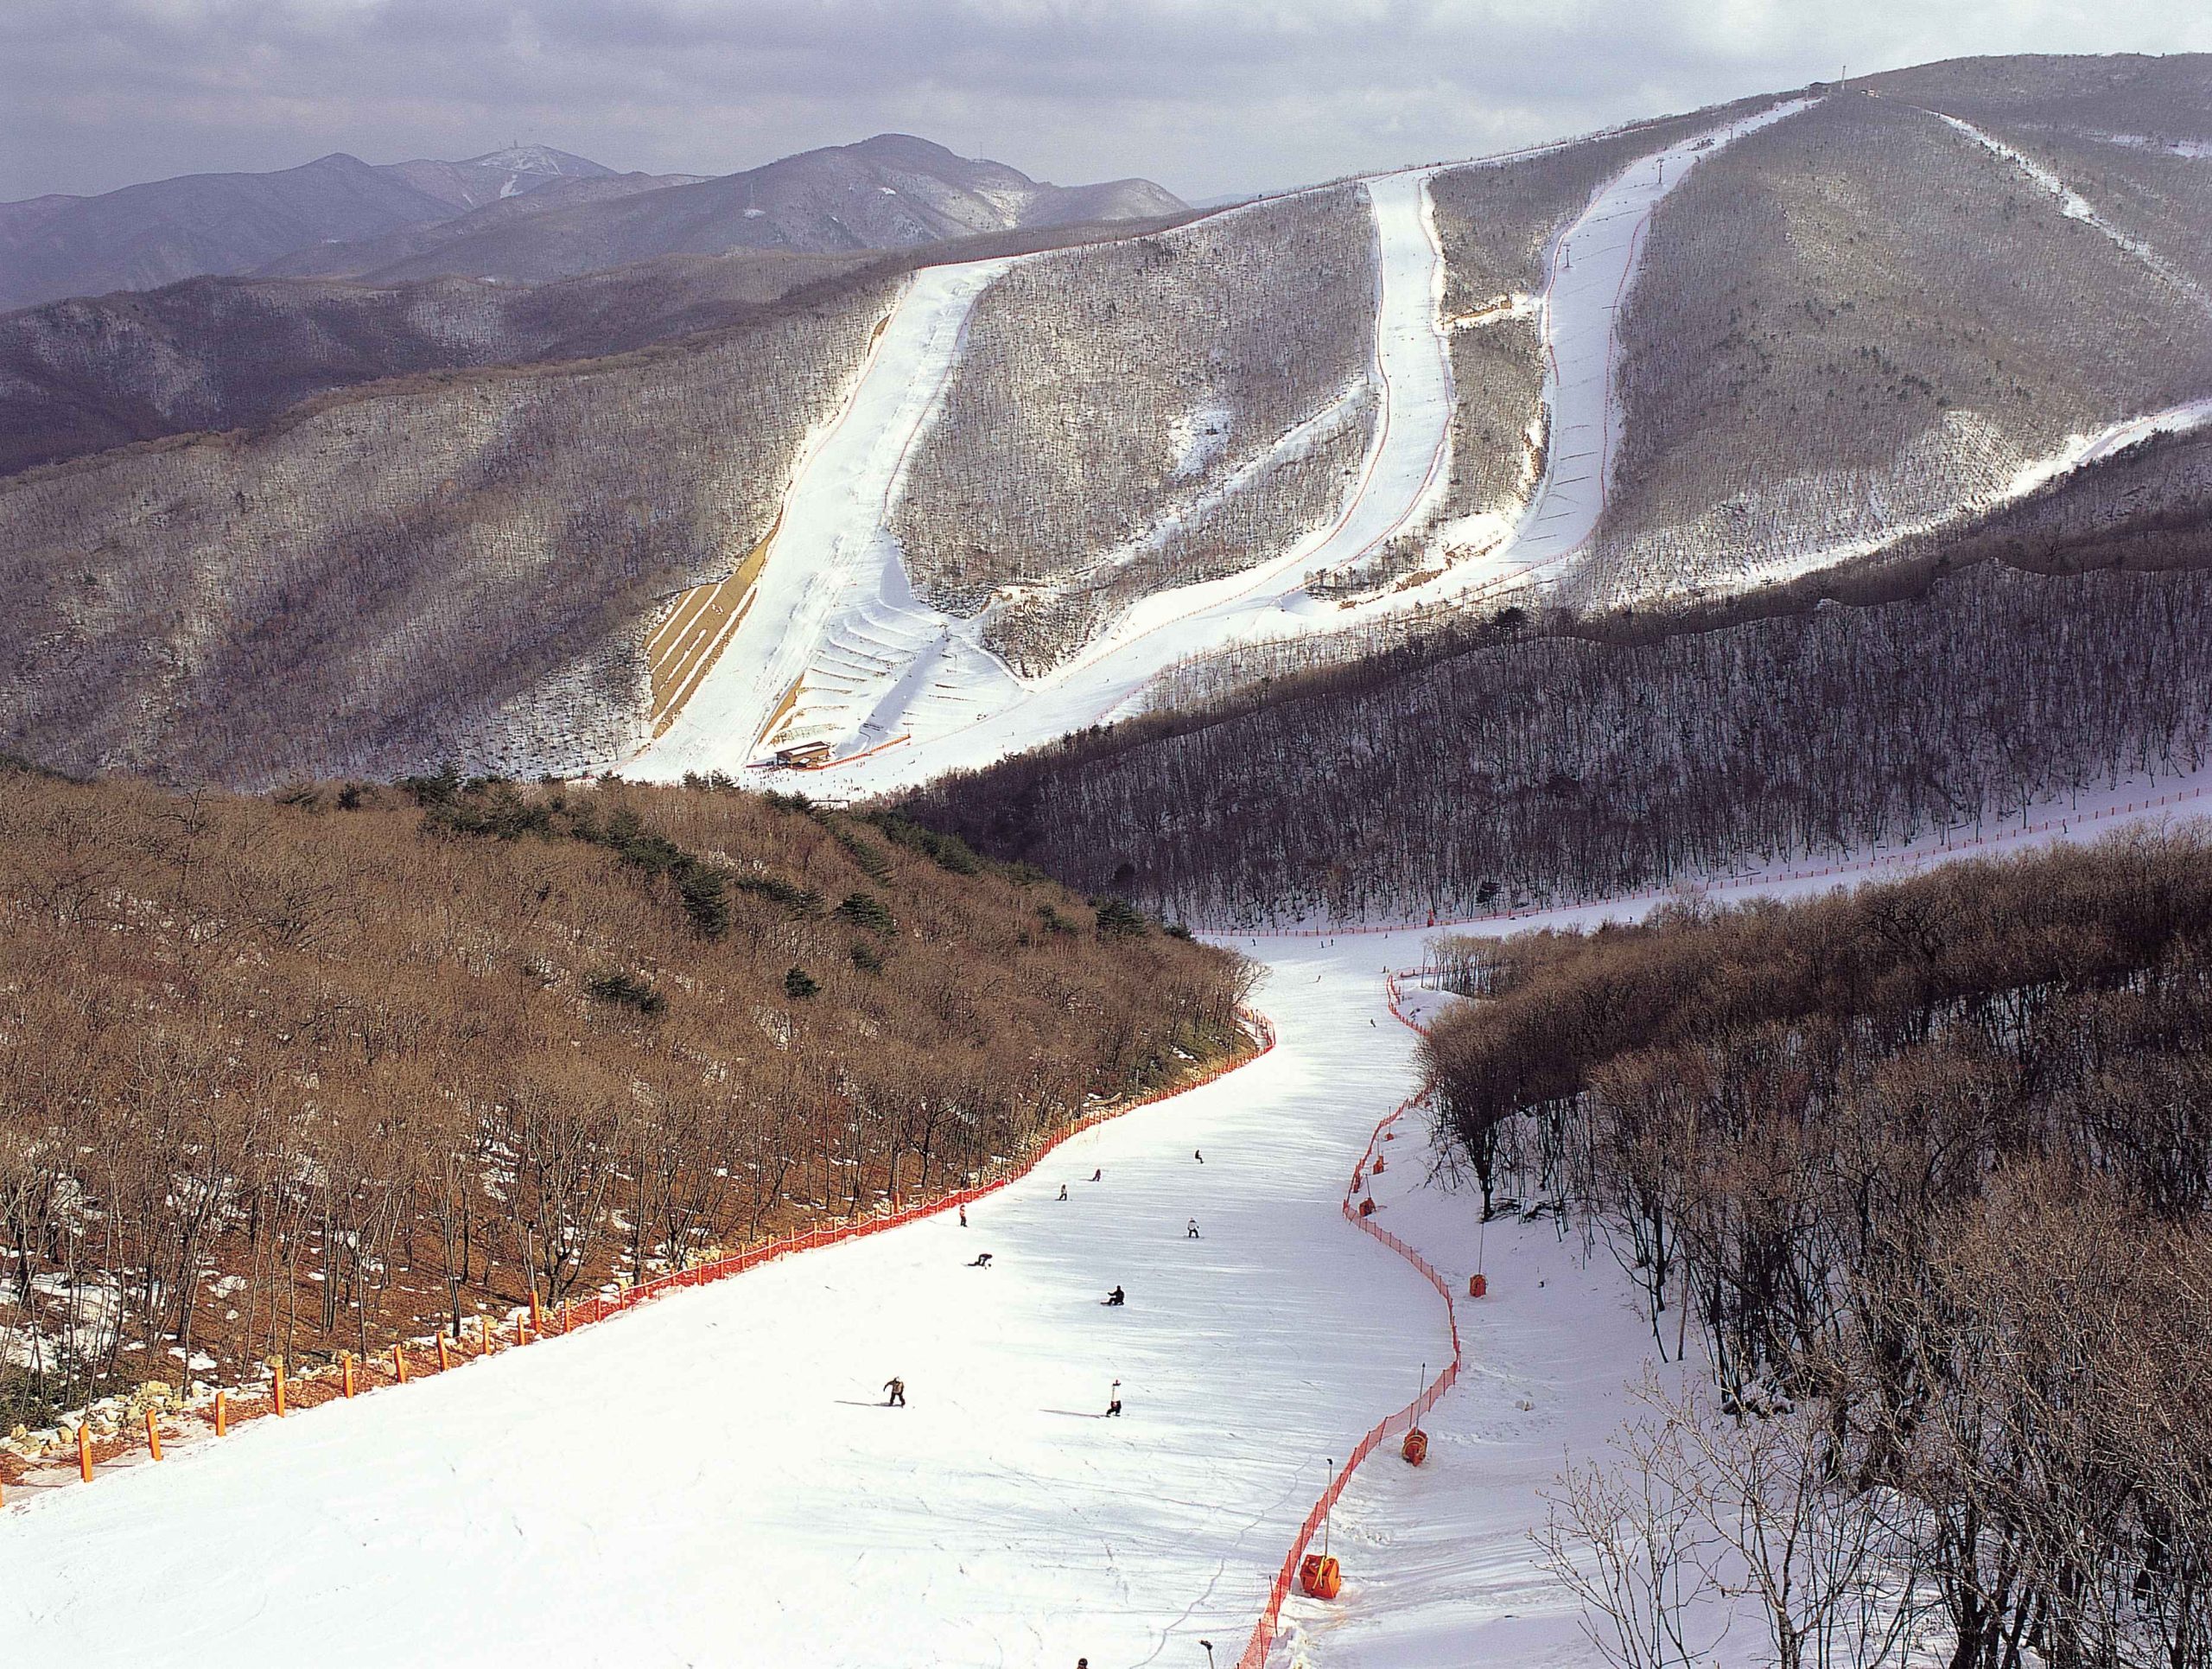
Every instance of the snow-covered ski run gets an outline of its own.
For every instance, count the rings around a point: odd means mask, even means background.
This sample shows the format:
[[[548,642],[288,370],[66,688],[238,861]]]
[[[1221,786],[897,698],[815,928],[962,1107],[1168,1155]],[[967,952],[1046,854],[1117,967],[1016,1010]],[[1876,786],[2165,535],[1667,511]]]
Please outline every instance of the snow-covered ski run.
[[[1376,1121],[1413,1086],[1413,1036],[1393,1019],[1382,974],[1423,960],[1428,929],[1229,941],[1266,959],[1277,1048],[1235,1073],[1085,1133],[958,1223],[944,1215],[674,1296],[613,1322],[416,1384],[190,1444],[84,1487],[16,1494],[0,1519],[0,1635],[22,1663],[290,1659],[310,1641],[318,1664],[383,1665],[399,1646],[471,1664],[790,1666],[1198,1664],[1201,1638],[1233,1664],[1295,1529],[1350,1443],[1449,1359],[1436,1293],[1396,1256],[1344,1223],[1338,1201]],[[1294,1598],[1272,1663],[1403,1669],[1477,1661],[1502,1669],[1592,1662],[1567,1595],[1534,1566],[1527,1538],[1564,1454],[1592,1452],[1618,1422],[1649,1338],[1624,1278],[1601,1258],[1584,1266],[1551,1226],[1494,1224],[1480,1237],[1469,1204],[1431,1184],[1416,1123],[1373,1185],[1384,1224],[1439,1266],[1459,1291],[1480,1258],[1491,1296],[1455,1301],[1468,1372],[1429,1417],[1430,1463],[1415,1472],[1384,1451],[1355,1477],[1332,1525],[1347,1586],[1331,1605]],[[1891,868],[1878,858],[1860,869],[1713,889],[1715,898],[1810,894]],[[1567,908],[1484,930],[1577,925],[1640,914],[1652,901]],[[2178,816],[2164,804],[2139,806],[2096,827]],[[1992,842],[1993,850],[2059,838],[2042,830]],[[907,1407],[883,1406],[892,1376],[906,1381]],[[1126,1412],[1103,1417],[1116,1379]]]
[[[800,468],[766,566],[763,600],[674,727],[626,768],[648,780],[754,764],[766,740],[828,742],[850,761],[810,778],[809,791],[841,798],[907,786],[950,769],[976,767],[1128,711],[1159,672],[1236,642],[1341,629],[1363,612],[1318,602],[1304,589],[1315,576],[1349,566],[1395,536],[1423,529],[1441,496],[1449,468],[1453,392],[1440,300],[1446,274],[1427,195],[1428,168],[1366,179],[1377,243],[1376,351],[1370,376],[1380,405],[1370,448],[1336,517],[1285,551],[1229,577],[1150,596],[1071,660],[1037,680],[1019,679],[981,645],[976,623],[941,615],[914,598],[884,519],[901,469],[952,371],[967,309],[1005,262],[926,271],[901,301],[832,431]],[[1606,184],[1549,252],[1543,309],[1548,361],[1543,394],[1555,439],[1546,470],[1513,533],[1484,557],[1374,601],[1365,611],[1407,609],[1547,575],[1585,545],[1600,512],[1619,429],[1615,316],[1637,261],[1651,210],[1704,155],[1805,106],[1790,100],[1653,153]]]

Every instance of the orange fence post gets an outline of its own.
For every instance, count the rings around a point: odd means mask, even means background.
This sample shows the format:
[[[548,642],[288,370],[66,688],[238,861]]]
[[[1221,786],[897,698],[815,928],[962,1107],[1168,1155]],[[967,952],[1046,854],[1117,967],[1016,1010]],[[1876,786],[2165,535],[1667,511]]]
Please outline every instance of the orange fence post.
[[[489,1315],[480,1316],[480,1354],[486,1356],[492,1354],[492,1325]]]
[[[407,1360],[402,1346],[396,1344],[393,1347],[393,1360],[395,1377],[397,1383],[404,1385],[410,1379]]]
[[[159,1462],[162,1457],[156,1411],[150,1405],[144,1411],[144,1424],[150,1453],[153,1460]]]
[[[343,1396],[351,1399],[355,1394],[355,1373],[353,1355],[349,1352],[341,1352]]]
[[[440,1371],[447,1371],[451,1366],[449,1348],[445,1335],[442,1329],[436,1336],[436,1344]]]
[[[288,1411],[285,1365],[283,1358],[280,1356],[274,1360],[273,1402],[275,1414],[280,1417],[285,1416]]]
[[[80,1477],[83,1481],[91,1482],[93,1474],[89,1424],[80,1421],[77,1430],[77,1436]]]
[[[219,1389],[215,1392],[214,1405],[214,1427],[216,1435],[219,1437],[227,1435],[227,1418],[226,1393]]]
[[[543,1312],[538,1296],[533,1285],[530,1299],[530,1329],[534,1334],[542,1335],[543,1331]]]

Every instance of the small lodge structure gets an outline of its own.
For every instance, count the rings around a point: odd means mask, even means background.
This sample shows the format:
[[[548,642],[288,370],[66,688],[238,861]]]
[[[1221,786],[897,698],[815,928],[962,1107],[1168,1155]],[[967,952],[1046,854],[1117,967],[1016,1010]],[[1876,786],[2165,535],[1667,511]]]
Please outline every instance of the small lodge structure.
[[[808,768],[828,763],[834,751],[829,742],[815,740],[784,745],[776,750],[775,761],[779,766],[789,768]]]

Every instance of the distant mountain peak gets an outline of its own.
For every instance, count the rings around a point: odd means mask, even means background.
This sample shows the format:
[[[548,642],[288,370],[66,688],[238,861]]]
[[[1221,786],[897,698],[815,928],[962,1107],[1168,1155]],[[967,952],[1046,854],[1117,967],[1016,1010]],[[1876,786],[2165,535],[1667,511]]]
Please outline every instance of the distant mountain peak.
[[[461,160],[454,165],[478,167],[567,178],[603,177],[613,175],[617,171],[584,157],[540,143],[513,145]]]

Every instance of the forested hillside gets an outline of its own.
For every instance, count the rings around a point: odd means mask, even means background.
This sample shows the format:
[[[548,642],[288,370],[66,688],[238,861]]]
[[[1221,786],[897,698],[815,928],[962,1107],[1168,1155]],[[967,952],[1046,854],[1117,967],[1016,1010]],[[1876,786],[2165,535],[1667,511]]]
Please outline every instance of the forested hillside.
[[[918,592],[947,611],[969,615],[996,600],[987,629],[992,645],[1025,672],[1046,671],[1134,600],[1164,586],[1216,577],[1285,545],[1330,513],[1365,449],[1375,407],[1365,381],[1373,345],[1374,238],[1360,190],[1345,185],[1209,217],[1191,226],[1025,261],[1000,277],[976,302],[942,411],[921,440],[890,521]]]
[[[1982,831],[2114,781],[2194,772],[2212,757],[2212,641],[2202,630],[2212,582],[2202,570],[2044,577],[1986,564],[1935,583],[1923,596],[1806,611],[1727,625],[1617,619],[1591,627],[1506,615],[1490,626],[1419,640],[1376,657],[1231,691],[1211,711],[1162,712],[930,786],[910,799],[917,814],[982,845],[1214,926],[1309,916],[1350,922],[1608,896],[1688,876],[1863,850],[1948,828]],[[2101,566],[2092,538],[2069,548],[2064,566]],[[2203,561],[2201,532],[2171,536]]]
[[[250,1379],[270,1352],[301,1364],[419,1335],[537,1295],[548,1300],[685,1264],[707,1251],[949,1188],[1022,1152],[1097,1099],[1157,1086],[1234,1047],[1245,975],[1235,958],[1168,936],[1119,903],[1096,908],[1032,872],[1001,869],[899,820],[847,817],[732,792],[599,786],[535,791],[432,777],[391,790],[326,784],[264,800],[0,772],[0,1432],[122,1383]]]
[[[1930,1635],[1961,1666],[2026,1661],[2183,1666],[2212,1659],[2212,1192],[2205,1033],[2212,1024],[2212,849],[2200,838],[2126,840],[1980,863],[1805,903],[1664,912],[1643,926],[1440,946],[1451,983],[1477,999],[1442,1016],[1427,1048],[1441,1124],[1493,1210],[1564,1211],[1640,1288],[1657,1350],[1712,1369],[1713,1391],[1649,1392],[1642,1416],[1605,1455],[1579,1456],[1557,1498],[1553,1561],[1577,1576],[1600,1640],[1687,1628],[1694,1653],[1719,1624],[1714,1580],[1745,1570],[1788,1577],[1739,1616],[1775,1660],[1902,1666]],[[1681,1574],[1656,1589],[1618,1577],[1656,1565]]]
[[[0,317],[0,475],[118,446],[185,432],[258,427],[304,398],[385,378],[499,364],[602,357],[682,335],[757,322],[792,292],[857,276],[871,258],[754,253],[720,258],[678,258],[530,288],[452,279],[385,286],[226,278],[200,278],[154,291],[70,300]]]
[[[1402,539],[1357,570],[1330,577],[1331,593],[1353,593],[1399,576],[1433,552],[1455,560],[1503,539],[1529,500],[1554,446],[1541,392],[1546,368],[1540,302],[1559,235],[1579,216],[1604,182],[1637,159],[1765,101],[1751,101],[1636,125],[1612,134],[1499,162],[1440,170],[1429,181],[1429,194],[1446,270],[1440,321],[1447,335],[1454,396],[1449,486],[1424,537]]]
[[[451,760],[520,775],[601,768],[635,749],[646,713],[645,630],[671,594],[728,574],[772,525],[804,433],[834,408],[896,292],[897,274],[881,271],[746,326],[613,358],[391,380],[301,406],[269,429],[100,455],[0,484],[0,592],[9,675],[0,696],[0,744],[67,770],[124,768],[179,780],[266,787],[300,774],[397,775]]]
[[[2114,421],[2212,394],[2212,302],[2148,244],[2131,247],[2005,158],[1929,112],[1882,98],[1841,93],[1709,157],[1661,205],[1622,323],[1626,432],[1596,551],[1573,586],[1583,606],[1743,589],[1995,500],[2025,466]]]

